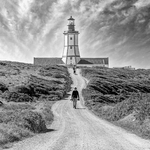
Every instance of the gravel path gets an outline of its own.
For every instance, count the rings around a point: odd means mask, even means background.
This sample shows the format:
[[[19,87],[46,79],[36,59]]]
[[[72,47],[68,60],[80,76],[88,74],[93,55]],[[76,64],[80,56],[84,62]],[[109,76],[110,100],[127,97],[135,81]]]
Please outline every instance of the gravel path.
[[[53,112],[55,116],[55,119],[53,123],[49,128],[55,130],[32,137],[17,143],[9,150],[150,150],[150,141],[142,139],[139,137],[109,123],[106,121],[100,119],[85,108],[83,104],[82,97],[80,102],[78,102],[77,109],[72,109],[72,102],[68,99],[60,101],[54,104],[52,108]],[[72,70],[69,70],[71,74],[72,78],[74,82],[73,87],[76,86],[81,93],[81,89],[85,87],[86,81],[79,73],[79,69],[77,75],[72,74]]]

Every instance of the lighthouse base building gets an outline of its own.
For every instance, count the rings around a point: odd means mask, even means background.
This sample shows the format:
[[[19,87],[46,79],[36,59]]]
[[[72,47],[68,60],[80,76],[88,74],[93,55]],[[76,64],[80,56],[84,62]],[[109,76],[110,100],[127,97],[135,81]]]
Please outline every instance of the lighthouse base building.
[[[78,66],[82,66],[91,67],[96,66],[105,67],[109,67],[109,58],[80,58],[80,61],[76,64],[74,65]],[[34,58],[34,64],[37,65],[42,65],[40,66],[49,65],[66,65],[63,61],[62,62],[62,58],[47,58],[43,57],[45,58],[36,57],[38,58]],[[68,66],[73,66],[73,64],[68,65],[70,64],[67,65]]]
[[[71,17],[68,20],[68,30],[63,33],[64,35],[64,46],[63,51],[62,58],[34,58],[34,64],[37,65],[42,65],[40,66],[47,65],[58,65],[75,66],[73,65],[80,66],[86,66],[90,67],[94,66],[109,67],[109,58],[81,58],[80,55],[78,42],[78,38],[79,32],[75,30],[75,25],[74,20],[71,15]]]

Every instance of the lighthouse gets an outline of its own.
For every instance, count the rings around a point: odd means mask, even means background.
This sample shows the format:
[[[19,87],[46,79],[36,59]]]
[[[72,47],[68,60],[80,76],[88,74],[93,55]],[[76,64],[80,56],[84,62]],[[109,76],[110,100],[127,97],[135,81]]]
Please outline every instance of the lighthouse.
[[[89,58],[80,57],[78,42],[78,38],[79,32],[75,30],[75,19],[71,16],[68,20],[68,30],[63,32],[64,36],[64,45],[62,57],[47,57],[41,58],[43,57],[38,57],[34,58],[34,64],[37,65],[43,65],[41,66],[48,65],[61,65],[70,66],[74,65],[80,67],[89,67],[98,66],[105,67],[109,67],[109,58],[107,57],[108,58],[103,57],[103,58],[98,57],[94,58]],[[89,49],[90,51],[90,46]]]
[[[71,16],[68,20],[68,31],[64,31],[64,46],[63,50],[62,61],[67,65],[77,65],[80,60],[80,56],[78,42],[78,38],[79,32],[75,30],[75,19]]]

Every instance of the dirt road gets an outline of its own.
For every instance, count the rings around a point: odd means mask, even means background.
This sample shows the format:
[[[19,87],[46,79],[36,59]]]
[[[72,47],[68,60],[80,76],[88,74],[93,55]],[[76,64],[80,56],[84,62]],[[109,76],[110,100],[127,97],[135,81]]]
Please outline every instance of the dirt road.
[[[68,99],[55,103],[52,109],[55,115],[55,119],[53,123],[49,128],[55,130],[32,137],[15,144],[11,150],[150,150],[150,141],[145,140],[138,137],[122,129],[111,124],[106,121],[100,119],[87,110],[80,102],[78,102],[77,109],[73,109],[72,102]],[[76,86],[81,93],[81,89],[85,87],[86,83],[85,79],[80,75],[78,69],[77,75],[72,74],[72,70],[70,70],[72,78],[74,82],[73,87]]]

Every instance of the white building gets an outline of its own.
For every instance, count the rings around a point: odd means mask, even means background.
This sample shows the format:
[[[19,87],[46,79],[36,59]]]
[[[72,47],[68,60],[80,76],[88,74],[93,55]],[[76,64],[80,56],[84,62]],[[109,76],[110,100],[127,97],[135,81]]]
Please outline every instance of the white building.
[[[62,34],[64,34],[64,46],[63,51],[62,58],[34,58],[34,64],[37,65],[57,65],[55,64],[70,66],[74,65],[81,66],[86,66],[90,67],[95,66],[109,67],[109,58],[81,58],[80,55],[78,42],[78,38],[79,32],[75,30],[75,21],[71,16],[68,20],[68,31],[66,31]]]
[[[74,20],[72,17],[72,15],[68,20],[68,31],[65,31],[64,34],[64,47],[63,51],[62,60],[66,65],[77,65],[80,60],[79,48],[78,43],[78,36],[79,32],[77,31],[75,31],[75,27]]]

